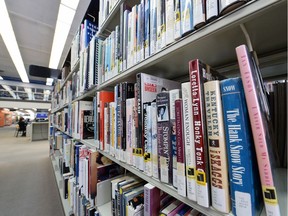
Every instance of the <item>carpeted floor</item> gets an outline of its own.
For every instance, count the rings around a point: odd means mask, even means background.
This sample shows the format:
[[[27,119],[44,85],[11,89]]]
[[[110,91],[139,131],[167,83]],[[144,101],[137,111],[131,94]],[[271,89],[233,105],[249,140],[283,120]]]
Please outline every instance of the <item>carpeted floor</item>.
[[[60,216],[64,215],[60,198],[49,156],[49,151],[48,140],[31,142],[29,137],[14,137],[15,126],[0,128],[0,216]]]

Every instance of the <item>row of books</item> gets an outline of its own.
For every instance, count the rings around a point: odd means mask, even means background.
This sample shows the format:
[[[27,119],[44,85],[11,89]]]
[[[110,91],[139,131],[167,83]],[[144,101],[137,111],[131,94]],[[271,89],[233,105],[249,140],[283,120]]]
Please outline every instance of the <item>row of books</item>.
[[[79,59],[81,54],[88,46],[92,38],[96,33],[98,29],[97,24],[87,19],[85,19],[81,24],[72,41],[71,50],[71,67],[73,68],[76,64],[76,63]]]
[[[107,191],[111,191],[111,180],[116,177],[121,175],[124,173],[124,169],[96,151],[95,149],[91,149],[80,143],[72,140],[72,138],[60,132],[56,132],[55,137],[56,144],[55,145],[55,149],[59,150],[61,154],[59,161],[60,174],[62,175],[64,184],[62,192],[65,199],[67,199],[70,206],[74,214],[79,216],[94,215],[96,211],[96,207],[104,204],[110,201],[111,197],[103,196]]]
[[[101,26],[111,12],[114,7],[119,1],[120,0],[100,0],[99,3],[99,9],[98,20],[99,26]]]
[[[174,198],[168,194],[163,192],[156,187],[149,183],[146,183],[141,179],[135,176],[128,175],[118,178],[111,181],[112,195],[111,193],[112,198],[111,209],[113,216],[132,216],[136,215],[153,216],[159,215],[174,216],[183,216],[187,215],[192,216],[200,216],[204,215],[191,207]]]
[[[236,8],[247,1],[223,1],[213,0],[206,4],[204,1],[197,1],[187,0],[183,1],[165,0],[141,0],[139,5],[129,5],[129,1],[123,2],[120,6],[120,22],[110,34],[103,41],[99,40],[99,66],[98,74],[102,77],[102,82],[112,78],[121,72],[133,66],[152,55],[158,52],[165,47],[183,36],[204,25],[208,22],[218,17],[221,13],[229,9]]]
[[[240,79],[232,79],[221,81],[224,77],[214,71],[207,65],[198,60],[194,60],[189,63],[190,82],[182,85],[182,101],[180,97],[180,83],[166,80],[142,73],[137,75],[137,81],[136,85],[129,83],[122,83],[116,86],[114,92],[98,92],[97,104],[99,115],[99,122],[95,121],[95,128],[97,147],[112,154],[118,159],[133,165],[150,176],[158,177],[162,182],[171,184],[178,189],[179,193],[195,201],[200,205],[207,207],[211,205],[220,212],[229,213],[231,206],[233,213],[250,211],[254,214],[260,214],[262,205],[261,191],[257,169],[258,164],[263,190],[263,195],[267,212],[279,210],[278,202],[271,169],[266,174],[271,180],[269,188],[263,177],[263,163],[272,167],[271,154],[272,150],[268,150],[272,144],[271,140],[265,140],[265,144],[258,146],[259,141],[255,131],[254,120],[247,112],[246,103],[251,106],[249,97],[246,92],[245,81],[243,75],[244,91]],[[237,51],[241,73],[243,70],[241,66],[241,53],[249,61],[254,61],[244,46],[238,46]],[[250,197],[248,202],[252,204],[248,209],[242,205],[240,201],[246,198],[237,196],[239,190]],[[257,65],[251,63],[249,70],[255,70],[258,77],[260,76]],[[268,157],[259,159],[259,147]],[[259,99],[264,100],[266,99],[261,95],[254,107],[259,107]],[[267,131],[273,128],[262,123]],[[274,210],[269,206],[273,201]],[[222,109],[221,95],[222,91],[223,105]],[[251,124],[253,133],[249,130]],[[161,92],[162,87],[167,91]],[[257,162],[254,148],[256,148]],[[231,192],[229,193],[229,179]],[[254,83],[258,85],[259,80]],[[184,89],[186,84],[188,89]],[[247,185],[243,187],[245,181]]]

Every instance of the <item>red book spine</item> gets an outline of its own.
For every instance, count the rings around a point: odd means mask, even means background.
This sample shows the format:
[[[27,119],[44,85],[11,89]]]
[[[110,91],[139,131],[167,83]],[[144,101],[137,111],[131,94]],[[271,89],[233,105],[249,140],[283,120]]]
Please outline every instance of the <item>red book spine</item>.
[[[196,168],[197,190],[197,203],[205,207],[209,207],[210,203],[209,192],[209,174],[207,150],[207,145],[206,132],[204,124],[205,120],[204,109],[204,98],[203,75],[205,68],[204,64],[198,60],[193,60],[189,62],[190,81],[191,85],[192,103],[193,122],[194,130],[194,138],[196,158]]]
[[[101,91],[99,95],[100,103],[100,135],[99,139],[100,143],[100,149],[103,150],[104,150],[104,122],[105,124],[104,113],[105,103],[109,102],[113,102],[114,100],[114,92]]]

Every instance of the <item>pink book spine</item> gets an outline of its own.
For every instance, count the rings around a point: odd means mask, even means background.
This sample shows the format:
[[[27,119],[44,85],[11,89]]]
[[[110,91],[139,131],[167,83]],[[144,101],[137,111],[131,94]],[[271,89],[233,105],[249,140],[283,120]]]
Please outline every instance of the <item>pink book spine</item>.
[[[275,186],[273,181],[273,177],[270,158],[269,157],[268,145],[267,138],[269,139],[269,135],[265,127],[265,123],[263,120],[263,112],[261,109],[259,102],[259,89],[256,89],[255,76],[256,71],[253,64],[250,54],[244,44],[236,48],[236,52],[237,56],[244,88],[250,120],[256,152],[263,194],[266,210],[266,215],[280,215],[280,211],[277,198]]]

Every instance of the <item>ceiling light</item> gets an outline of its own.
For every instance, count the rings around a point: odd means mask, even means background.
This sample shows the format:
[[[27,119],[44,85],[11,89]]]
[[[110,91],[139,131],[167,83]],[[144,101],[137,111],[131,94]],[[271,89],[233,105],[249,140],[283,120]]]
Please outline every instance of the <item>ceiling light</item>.
[[[46,81],[46,85],[52,86],[51,85],[53,84],[53,80],[55,79],[52,78],[47,78]]]
[[[68,3],[71,2],[67,0],[62,0],[59,9],[56,25],[53,41],[51,53],[50,57],[49,68],[57,69],[64,47],[67,38],[74,18],[75,12],[75,10],[78,6],[79,0],[76,0],[72,1],[71,0],[72,4]]]
[[[6,5],[4,0],[0,0],[0,16],[1,18],[0,33],[6,46],[9,53],[15,66],[22,81],[22,82],[26,82],[29,83],[29,81],[25,67],[23,62],[17,42],[9,16]]]

